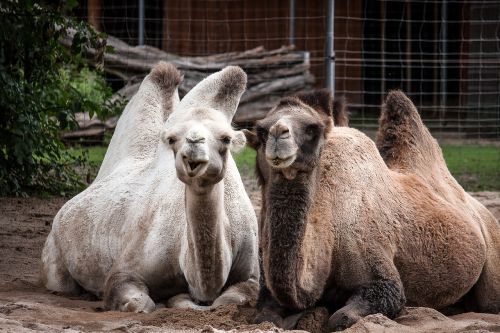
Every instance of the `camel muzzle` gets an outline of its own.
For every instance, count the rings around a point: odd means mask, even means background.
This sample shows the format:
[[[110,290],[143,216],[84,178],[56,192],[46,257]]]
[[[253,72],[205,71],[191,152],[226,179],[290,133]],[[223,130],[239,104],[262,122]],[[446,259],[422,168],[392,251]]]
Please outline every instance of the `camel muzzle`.
[[[207,169],[209,160],[208,147],[204,142],[197,142],[193,143],[189,142],[184,145],[181,154],[183,170],[189,177],[195,177],[201,175]]]

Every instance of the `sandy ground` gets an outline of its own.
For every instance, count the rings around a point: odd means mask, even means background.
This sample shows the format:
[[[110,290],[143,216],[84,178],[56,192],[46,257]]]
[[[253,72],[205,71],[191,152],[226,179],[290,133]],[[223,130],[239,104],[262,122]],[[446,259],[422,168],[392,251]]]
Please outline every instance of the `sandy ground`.
[[[40,199],[36,198],[0,198],[0,332],[37,332],[41,331],[58,332],[96,331],[145,332],[218,332],[222,331],[241,332],[275,332],[282,331],[267,323],[256,325],[251,324],[256,311],[251,307],[227,306],[204,312],[189,310],[161,309],[149,314],[136,314],[102,311],[102,302],[89,295],[84,295],[77,297],[66,297],[49,292],[38,285],[38,272],[40,253],[54,216],[67,199],[63,198]],[[425,308],[407,308],[399,318],[391,320],[381,315],[372,315],[365,318],[345,332],[500,332],[500,315],[468,313],[447,317],[434,310]],[[329,315],[323,307],[310,311],[299,323],[299,329],[315,332],[322,332]],[[482,192],[475,195],[490,208],[495,215],[500,219],[500,193]],[[257,212],[260,207],[260,195],[253,179],[245,182]]]

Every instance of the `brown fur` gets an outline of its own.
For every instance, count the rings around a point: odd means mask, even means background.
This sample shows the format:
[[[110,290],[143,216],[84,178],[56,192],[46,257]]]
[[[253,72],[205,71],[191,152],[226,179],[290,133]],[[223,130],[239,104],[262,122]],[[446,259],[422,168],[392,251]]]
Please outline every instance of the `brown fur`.
[[[333,309],[344,305],[332,315],[329,322],[331,329],[344,329],[368,314],[379,312],[391,317],[396,316],[405,304],[431,307],[440,309],[461,300],[470,290],[476,310],[498,312],[500,305],[500,226],[488,210],[469,196],[449,174],[438,145],[421,121],[416,108],[402,92],[390,92],[381,117],[377,142],[380,152],[372,141],[359,131],[348,128],[322,128],[324,140],[318,140],[308,152],[300,149],[295,161],[289,168],[298,168],[297,177],[291,180],[284,179],[282,169],[270,167],[264,193],[265,216],[261,216],[261,246],[266,294],[276,302],[259,300],[264,313],[275,312],[266,317],[271,320],[287,313],[273,311],[278,307],[299,310],[329,299],[332,293],[348,293],[347,304],[329,304]],[[283,109],[271,113],[258,124],[264,133],[281,118],[297,114]],[[263,153],[262,146],[276,143],[260,135],[258,155]],[[311,119],[293,116],[294,128]],[[302,145],[303,135],[298,135],[298,146]],[[320,121],[324,115],[317,113],[316,119]],[[258,320],[267,320],[264,315]]]
[[[329,120],[333,116],[335,126],[348,126],[348,115],[346,101],[342,96],[333,102],[329,90],[320,90],[315,92],[304,93],[284,98],[280,102],[270,113],[275,113],[292,106],[296,108],[303,108],[308,106],[327,117],[321,117],[320,122],[326,123],[328,127],[332,126]],[[248,145],[257,151],[255,170],[258,182],[261,188],[262,199],[261,208],[261,213],[259,217],[259,229],[262,233],[264,220],[266,209],[266,203],[265,186],[268,182],[270,172],[270,168],[265,158],[261,148],[261,144],[257,133],[253,131],[245,130],[244,131]]]
[[[348,127],[349,123],[349,116],[347,108],[347,103],[345,97],[340,97],[334,99],[332,108],[334,121],[334,125],[338,127]]]
[[[322,113],[329,117],[332,116],[332,106],[331,95],[329,90],[324,89],[322,90],[318,90],[313,93],[300,93],[296,95],[299,100],[305,104],[311,107],[319,113]]]

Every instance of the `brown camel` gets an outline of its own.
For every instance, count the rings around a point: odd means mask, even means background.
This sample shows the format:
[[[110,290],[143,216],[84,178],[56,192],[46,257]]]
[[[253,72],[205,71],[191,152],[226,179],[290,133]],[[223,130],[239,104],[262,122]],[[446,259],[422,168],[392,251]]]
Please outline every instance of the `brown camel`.
[[[329,90],[321,89],[322,90],[317,90],[313,93],[300,93],[293,96],[293,98],[297,98],[306,104],[320,111],[324,109],[331,113],[335,126],[343,127],[347,127],[349,123],[349,119],[346,101],[344,97],[339,97],[332,101]],[[257,151],[255,171],[259,185],[261,189],[261,211],[259,219],[259,230],[263,231],[262,224],[265,216],[266,206],[266,195],[265,197],[266,185],[270,172],[270,167],[265,158],[265,154],[258,152],[261,145],[260,141],[257,136],[252,132],[245,129],[243,131],[246,136],[248,145]],[[263,275],[261,275],[261,279],[263,279]],[[261,240],[262,235],[259,235]]]
[[[405,304],[440,309],[458,302],[477,310],[497,313],[500,309],[500,225],[488,210],[464,191],[447,170],[440,148],[422,122],[414,105],[401,91],[392,91],[388,96],[381,116],[377,144],[355,128],[333,127],[329,110],[309,101],[315,98],[285,98],[256,125],[256,133],[246,133],[249,142],[258,140],[257,161],[266,161],[269,166],[264,196],[266,205],[260,232],[264,282],[258,304],[260,311],[256,321],[269,320],[283,326],[300,311],[319,304],[326,304],[333,313],[329,320],[330,330],[346,329],[367,314],[381,313],[391,318],[396,317]],[[317,94],[316,99],[326,98]]]

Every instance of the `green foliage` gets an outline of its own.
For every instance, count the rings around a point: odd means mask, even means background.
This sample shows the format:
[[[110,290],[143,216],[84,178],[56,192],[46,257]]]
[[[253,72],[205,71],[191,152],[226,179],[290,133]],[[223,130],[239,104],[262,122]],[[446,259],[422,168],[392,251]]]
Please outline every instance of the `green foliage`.
[[[237,153],[233,153],[233,157],[238,168],[240,172],[245,175],[253,175],[255,167],[255,162],[256,154],[255,150],[247,146],[245,146],[242,150]]]
[[[116,111],[116,107],[104,104],[111,91],[100,76],[86,67],[80,57],[84,44],[98,49],[105,47],[101,37],[84,23],[71,21],[61,14],[75,6],[75,1],[68,1],[63,5],[57,6],[23,0],[7,0],[0,3],[0,84],[1,88],[0,93],[0,195],[40,193],[67,194],[81,188],[83,183],[77,171],[79,166],[86,164],[86,156],[82,154],[70,154],[59,139],[60,131],[76,127],[74,113],[87,111],[92,114],[96,113],[100,116],[105,116]],[[74,34],[73,42],[69,50],[58,41],[71,30]]]

